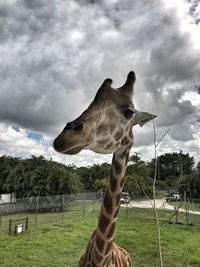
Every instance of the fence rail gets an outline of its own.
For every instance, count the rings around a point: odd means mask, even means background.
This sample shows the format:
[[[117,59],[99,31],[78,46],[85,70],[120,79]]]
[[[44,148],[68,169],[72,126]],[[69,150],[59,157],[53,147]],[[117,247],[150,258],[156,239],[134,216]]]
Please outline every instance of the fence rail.
[[[76,195],[60,195],[40,197],[39,196],[35,197],[16,199],[16,202],[14,203],[0,205],[0,232],[8,232],[9,224],[9,219],[19,219],[28,216],[29,218],[29,228],[35,228],[42,225],[49,225],[62,226],[66,220],[71,220],[78,219],[87,215],[91,211],[96,208],[96,203],[98,203],[101,198],[101,194],[94,192],[87,192]]]
[[[29,229],[33,229],[42,226],[50,226],[61,227],[70,220],[74,220],[83,218],[89,215],[93,211],[98,212],[101,204],[102,196],[100,193],[92,192],[87,192],[77,195],[62,195],[39,197],[33,197],[20,199],[16,199],[15,203],[6,204],[0,205],[0,233],[9,233],[9,220],[16,220],[24,218],[28,216]],[[187,204],[187,208],[191,211],[194,210],[200,212],[200,201],[192,199],[188,199],[187,203],[182,202],[180,201],[169,203],[177,207],[173,210],[167,210],[164,206],[158,211],[159,219],[162,225],[166,223],[176,223],[191,224],[200,226],[200,215],[196,216],[190,212],[182,212],[177,211],[177,208],[185,208]],[[133,217],[137,219],[154,220],[154,216],[153,209],[146,210],[140,209],[139,213],[132,204],[128,205],[122,205],[120,209],[119,216],[129,218]],[[135,201],[143,201],[144,199],[132,200]]]

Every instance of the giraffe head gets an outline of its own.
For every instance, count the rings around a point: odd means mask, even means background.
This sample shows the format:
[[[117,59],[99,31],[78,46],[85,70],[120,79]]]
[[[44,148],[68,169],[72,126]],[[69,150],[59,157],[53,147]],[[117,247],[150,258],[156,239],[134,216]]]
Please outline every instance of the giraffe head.
[[[112,80],[108,78],[103,83],[99,89],[93,101],[87,109],[76,119],[70,122],[68,122],[63,130],[54,141],[54,149],[59,152],[67,154],[74,154],[78,153],[83,149],[89,149],[98,153],[112,153],[119,149],[130,148],[133,143],[132,127],[138,123],[141,127],[150,120],[156,117],[156,116],[146,112],[140,112],[135,109],[132,99],[133,93],[133,89],[136,78],[135,77],[135,73],[131,71],[128,75],[125,83],[122,87],[115,89],[111,88]]]

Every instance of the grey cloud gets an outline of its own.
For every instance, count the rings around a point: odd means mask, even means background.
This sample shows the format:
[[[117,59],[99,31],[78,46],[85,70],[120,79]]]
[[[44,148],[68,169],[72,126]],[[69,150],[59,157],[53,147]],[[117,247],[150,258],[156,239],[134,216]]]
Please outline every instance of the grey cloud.
[[[199,65],[199,55],[191,47],[189,37],[180,33],[175,13],[170,14],[164,8],[161,2],[144,0],[140,1],[91,1],[78,2],[78,1],[19,0],[12,4],[0,4],[0,17],[4,27],[0,27],[0,79],[1,83],[0,114],[0,120],[38,131],[54,134],[62,128],[66,122],[73,119],[83,111],[93,98],[97,90],[105,78],[110,77],[114,80],[114,86],[118,87],[124,80],[130,69],[135,69],[137,76],[137,81],[135,93],[136,105],[142,110],[158,114],[158,128],[167,127],[180,124],[184,121],[188,121],[198,110],[188,101],[180,101],[183,94],[190,89],[193,83],[198,85]],[[149,143],[151,133],[148,131],[143,138],[138,139],[137,146]],[[178,131],[170,136],[175,139],[181,137]],[[188,133],[184,138],[188,138],[192,135]],[[172,86],[178,81],[179,86]]]

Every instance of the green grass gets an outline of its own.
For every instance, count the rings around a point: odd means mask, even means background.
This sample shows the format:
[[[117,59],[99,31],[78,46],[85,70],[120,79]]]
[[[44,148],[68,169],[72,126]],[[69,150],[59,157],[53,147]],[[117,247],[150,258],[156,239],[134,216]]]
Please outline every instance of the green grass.
[[[186,203],[187,204],[187,208],[190,210],[195,211],[200,211],[200,202],[195,201],[197,202],[195,202],[191,201]],[[181,204],[181,208],[185,208],[185,205],[183,201],[182,203],[179,201],[172,201],[168,203],[170,204],[177,207]]]
[[[98,213],[95,211],[88,217],[80,220],[65,222],[64,228],[59,228],[51,226],[44,226],[36,230],[32,229],[26,233],[16,236],[9,236],[5,234],[0,234],[0,267],[76,267],[80,256],[84,251],[91,234],[96,225]],[[125,210],[121,210],[117,226],[115,238],[115,242],[130,253],[134,267],[154,267],[159,266],[159,259],[157,243],[156,228],[153,217],[153,210],[139,209],[128,209],[128,219],[125,215]],[[199,244],[200,236],[200,226],[192,226],[169,224],[163,224],[161,227],[161,238],[162,242],[164,267],[200,267],[200,248]],[[200,217],[193,216],[192,219],[200,224]],[[168,214],[162,217],[163,222],[169,215]]]

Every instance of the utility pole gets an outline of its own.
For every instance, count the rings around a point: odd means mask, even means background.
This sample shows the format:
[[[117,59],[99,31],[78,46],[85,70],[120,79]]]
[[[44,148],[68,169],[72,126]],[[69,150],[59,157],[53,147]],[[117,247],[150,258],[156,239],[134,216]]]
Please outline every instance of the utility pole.
[[[182,179],[183,177],[183,167],[182,154],[183,151],[180,149],[179,148],[180,154],[180,175]]]

